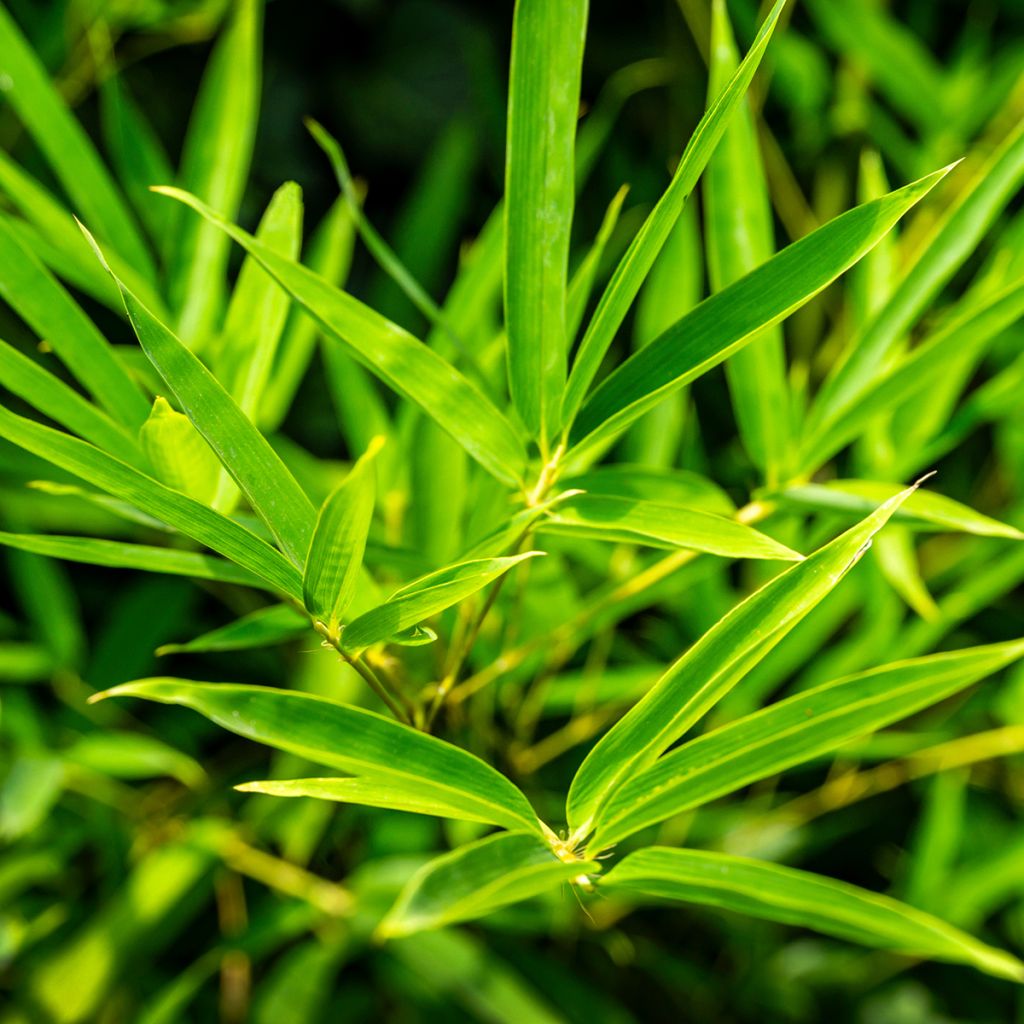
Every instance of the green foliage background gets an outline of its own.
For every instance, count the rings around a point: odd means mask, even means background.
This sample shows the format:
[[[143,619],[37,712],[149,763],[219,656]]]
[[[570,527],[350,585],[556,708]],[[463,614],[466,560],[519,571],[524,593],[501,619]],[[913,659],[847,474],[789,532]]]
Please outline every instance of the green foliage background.
[[[43,1021],[586,1021],[999,1022],[1024,1019],[1022,987],[957,966],[902,958],[729,912],[595,900],[582,914],[569,887],[459,928],[374,943],[368,936],[414,870],[435,854],[477,838],[476,825],[365,807],[237,792],[239,783],[311,773],[294,754],[273,753],[182,708],[85,699],[94,692],[156,674],[314,691],[369,705],[374,698],[310,630],[283,629],[279,645],[197,653],[179,646],[265,605],[246,587],[65,562],[5,549],[0,607],[0,1024]],[[885,530],[858,568],[715,709],[709,724],[721,725],[781,696],[900,659],[1017,639],[1024,628],[1024,423],[1021,309],[1024,156],[988,170],[1024,120],[1024,9],[1015,1],[796,0],[770,45],[751,92],[779,250],[852,207],[967,157],[872,255],[785,321],[786,401],[799,411],[824,392],[818,419],[779,407],[777,420],[739,423],[743,380],[768,384],[755,362],[714,369],[638,423],[615,448],[616,461],[646,464],[669,493],[717,514],[763,503],[761,529],[777,543],[809,554],[923,472],[938,470],[927,487],[961,505],[927,505]],[[266,5],[259,112],[251,161],[232,220],[253,231],[283,180],[302,185],[308,236],[334,208],[339,186],[302,120],[311,115],[343,144],[366,215],[430,299],[418,305],[361,243],[354,246],[345,289],[420,338],[430,333],[429,302],[440,302],[503,190],[511,4],[446,0],[274,0]],[[1019,954],[1024,950],[1024,670],[1014,667],[911,718],[647,830],[646,841],[758,856],[887,893]],[[440,730],[514,778],[554,826],[565,818],[558,804],[588,747],[677,656],[784,563],[695,558],[637,594],[629,585],[666,556],[620,535],[613,542],[551,535],[522,586],[513,575],[469,660],[466,676],[487,682]],[[584,124],[608,118],[572,223],[573,267],[585,256],[619,187],[631,189],[596,267],[596,297],[659,195],[707,104],[710,5],[701,0],[592,5],[581,86]],[[230,4],[7,0],[7,9],[139,209],[151,210],[154,248],[172,250],[200,220],[171,200],[144,194],[136,131],[112,132],[112,72],[176,165],[201,79]],[[376,457],[391,483],[379,496],[366,562],[394,585],[458,558],[494,499],[424,420]],[[361,406],[326,345],[295,385],[257,412],[284,460],[318,506],[401,404],[383,387]],[[870,418],[820,388],[907,271],[931,253],[951,266],[895,333],[885,370],[906,365],[924,340],[948,339],[923,395],[874,394]],[[163,545],[167,537],[72,489],[82,484],[4,440],[0,446],[0,530],[116,537]],[[703,297],[757,264],[730,268],[705,251],[710,198],[705,175],[612,350],[615,366]],[[0,92],[0,226],[23,221],[8,165],[23,167],[108,240]],[[148,390],[153,377],[118,309],[75,281],[76,294]],[[8,306],[0,307],[0,339],[53,369],[43,340]],[[739,0],[727,4],[742,54],[767,10]],[[200,477],[202,458],[168,417],[169,449]],[[605,584],[623,589],[592,629],[578,618]],[[786,419],[779,466],[750,443]],[[939,241],[930,234],[958,201],[985,194]],[[433,647],[397,647],[398,655],[429,677]],[[209,281],[160,281],[165,295],[197,294]],[[527,650],[523,665],[494,669],[501,648]],[[1006,296],[998,330],[983,330],[993,295]],[[720,195],[758,186],[756,165],[747,180],[719,181]],[[851,478],[881,481],[887,489],[819,487]],[[457,625],[449,610],[431,620],[444,640]],[[497,303],[471,341],[497,332]],[[0,404],[24,415],[31,405],[3,390]],[[227,257],[232,279],[242,263],[237,245]]]

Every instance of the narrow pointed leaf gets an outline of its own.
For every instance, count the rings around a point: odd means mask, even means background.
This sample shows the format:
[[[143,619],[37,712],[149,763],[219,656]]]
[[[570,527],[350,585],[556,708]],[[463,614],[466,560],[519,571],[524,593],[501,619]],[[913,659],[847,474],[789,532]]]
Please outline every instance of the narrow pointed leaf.
[[[131,696],[190,707],[230,731],[314,762],[367,778],[372,783],[393,786],[395,806],[401,808],[410,800],[432,799],[439,815],[535,831],[541,828],[525,797],[509,780],[469,752],[367,710],[306,694],[259,686],[195,683],[169,678],[154,678],[116,686],[101,696]]]
[[[35,257],[23,247],[7,223],[0,217],[0,297],[43,339],[52,347],[61,360],[101,406],[118,422],[132,429],[139,427],[148,416],[149,406],[141,391],[125,370],[104,337],[72,298]]]
[[[662,502],[648,501],[621,496],[586,493],[569,498],[557,505],[541,523],[541,529],[609,540],[691,549],[734,558],[764,558],[800,561],[801,555],[751,527],[731,519],[694,508]]]
[[[594,869],[595,865],[587,862],[564,862],[557,857],[548,843],[534,834],[519,831],[493,835],[458,848],[429,862],[413,876],[380,926],[381,937],[394,938],[478,918],[506,905],[559,889],[563,883]]]
[[[612,845],[641,829],[835,749],[845,742],[867,734],[933,704],[1024,657],[1024,641],[1015,641],[899,662],[833,682],[796,695],[689,742],[667,754],[619,787],[602,813],[590,848],[596,851]]]
[[[600,300],[582,341],[571,371],[563,405],[563,423],[572,423],[611,343],[720,139],[748,88],[787,0],[776,0],[746,56],[727,86],[704,115],[690,139],[669,185],[622,258]]]
[[[566,300],[569,247],[574,198],[574,151],[588,0],[564,0],[556,5],[544,0],[517,0],[512,30],[505,182],[505,314],[508,337],[509,384],[512,398],[526,426],[544,448],[558,422],[566,373]]]
[[[882,895],[796,869],[720,853],[652,847],[629,855],[602,879],[600,890],[629,897],[646,897],[722,908],[786,924],[804,927],[843,939],[913,957],[923,957],[968,964],[995,976],[1024,982],[1024,964],[1011,955],[987,945],[935,917]]]
[[[1018,540],[1024,539],[1024,533],[1011,525],[998,521],[944,495],[927,491],[918,491],[911,496],[894,516],[894,522],[901,522],[924,529],[936,529]],[[777,499],[796,508],[843,513],[853,516],[861,515],[898,492],[899,486],[879,481],[843,479],[820,484],[807,484],[788,488],[778,493]]]
[[[156,653],[161,656],[174,653],[199,653],[254,649],[284,643],[310,631],[310,621],[291,605],[281,604],[261,608],[225,625],[186,642],[166,644],[158,648]]]
[[[341,638],[343,649],[355,654],[373,643],[384,642],[418,624],[429,617],[464,600],[523,561],[543,553],[527,552],[516,556],[472,560],[441,569],[407,585],[394,593],[385,603],[365,613],[345,627]]]
[[[745,96],[721,139],[709,163],[703,187],[708,272],[712,288],[717,292],[767,260],[774,251],[772,210],[749,102]],[[765,330],[725,362],[725,371],[740,437],[750,457],[770,481],[779,480],[788,454],[789,406],[785,353],[779,325]],[[715,0],[712,7],[712,25],[709,102],[723,90],[740,61],[726,11],[725,0]]]
[[[263,266],[295,300],[345,345],[350,354],[398,393],[408,398],[433,418],[485,468],[502,481],[515,486],[521,478],[525,464],[525,447],[512,425],[482,393],[445,360],[415,338],[302,265],[280,256],[218,215],[194,197],[177,189],[157,190],[188,205],[233,238]]]
[[[315,516],[312,504],[278,455],[203,363],[115,277],[121,291],[127,313],[143,350],[172,390],[185,412],[235,480],[251,504],[295,564],[301,565],[309,548]]]
[[[838,365],[816,397],[810,419],[816,430],[824,429],[842,418],[885,366],[886,359],[895,346],[973,251],[1000,212],[1024,182],[1024,122],[1018,122],[1002,144],[979,171],[973,181],[943,215],[920,250],[920,256],[850,351],[848,357]]]
[[[121,542],[91,537],[7,533],[0,531],[0,545],[63,560],[107,567],[133,569],[237,584],[253,587],[265,587],[265,583],[260,577],[233,563],[204,553]]]
[[[57,377],[4,341],[0,341],[0,385],[23,399],[39,411],[76,434],[124,461],[137,465],[143,460],[138,445],[126,430]]]
[[[590,446],[613,436],[660,400],[730,356],[764,329],[780,321],[811,299],[868,251],[884,234],[948,172],[945,168],[888,195],[848,211],[792,244],[742,278],[707,299],[615,370],[595,391],[581,411],[571,433],[572,444]]]
[[[296,569],[278,551],[237,523],[104,453],[86,442],[18,416],[0,406],[0,436],[107,492],[180,531],[257,575],[277,590],[301,600],[301,579]]]
[[[5,7],[0,6],[0,75],[5,80],[4,96],[13,104],[26,128],[39,146],[58,179],[82,216],[95,226],[105,240],[150,280],[155,276],[152,258],[121,194],[82,127],[71,113],[51,81],[48,73],[19,30]]]
[[[179,181],[228,220],[236,217],[248,176],[259,112],[261,81],[262,0],[239,0],[213,52],[201,85],[186,136]],[[171,302],[178,315],[176,330],[190,348],[198,347],[209,333],[222,304],[229,251],[228,241],[210,224],[186,219],[181,223],[171,264],[169,286]]]
[[[303,587],[306,608],[313,617],[327,627],[329,635],[337,635],[342,618],[353,599],[362,563],[375,500],[374,459],[383,442],[381,437],[356,463],[344,481],[329,495],[320,511],[305,564]]]
[[[649,765],[708,711],[816,605],[834,588],[865,552],[873,535],[880,530],[903,501],[914,491],[912,487],[894,497],[853,528],[790,569],[786,570],[729,612],[669,668],[656,685],[593,748],[573,780],[566,808],[571,829],[582,836],[590,832],[608,799],[619,786]]]

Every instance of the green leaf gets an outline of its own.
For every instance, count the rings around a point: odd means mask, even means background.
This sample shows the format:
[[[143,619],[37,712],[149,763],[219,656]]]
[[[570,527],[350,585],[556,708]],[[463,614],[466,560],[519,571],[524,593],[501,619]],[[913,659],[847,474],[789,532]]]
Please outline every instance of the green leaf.
[[[156,678],[119,685],[95,697],[130,696],[189,707],[226,729],[253,740],[353,774],[381,787],[376,792],[386,794],[385,785],[390,786],[393,802],[385,805],[403,808],[409,801],[431,801],[432,814],[538,832],[541,827],[525,797],[508,779],[467,751],[367,710],[302,693],[279,690],[268,687],[188,682],[169,678]]]
[[[305,606],[314,620],[325,625],[329,636],[337,636],[342,619],[355,594],[375,502],[374,460],[385,439],[379,437],[356,463],[346,478],[326,499],[320,511],[305,564],[303,587]]]
[[[179,179],[185,188],[198,196],[221,215],[232,220],[237,214],[248,176],[259,112],[261,77],[262,0],[239,0],[207,66],[188,128]],[[178,312],[176,331],[192,349],[203,342],[212,329],[222,303],[229,250],[228,242],[213,225],[191,220],[179,227],[168,283],[173,308]]]
[[[4,97],[10,101],[83,218],[90,222],[107,242],[150,280],[156,276],[151,255],[121,195],[85,131],[70,112],[61,96],[51,83],[49,75],[4,7],[0,5],[0,75],[5,80]]]
[[[90,537],[7,533],[0,531],[0,544],[17,549],[63,560],[107,567],[133,569],[259,587],[265,586],[260,577],[232,563],[198,552],[128,543]]]
[[[568,498],[550,511],[541,523],[541,529],[607,540],[691,549],[733,558],[763,558],[799,561],[803,556],[743,523],[691,507],[619,496],[587,493]]]
[[[605,849],[639,830],[833,750],[845,742],[867,734],[929,706],[1024,657],[1024,641],[1015,641],[894,663],[802,692],[728,725],[701,736],[668,753],[618,788],[600,815],[590,849],[594,851]]]
[[[1024,533],[1014,527],[984,515],[946,496],[928,491],[919,491],[910,496],[894,516],[894,522],[902,522],[921,528],[960,532],[1018,540],[1024,539]],[[900,490],[897,485],[877,481],[842,479],[820,484],[807,484],[786,488],[771,498],[794,508],[843,513],[852,516],[859,516],[894,496]]]
[[[732,355],[765,328],[777,323],[804,304],[853,264],[947,173],[947,167],[882,198],[848,211],[791,245],[736,282],[714,294],[618,367],[593,393],[574,424],[570,439],[575,446],[588,447],[614,435],[661,399]]]
[[[424,410],[494,476],[513,487],[521,480],[525,466],[525,448],[519,435],[497,408],[450,364],[412,336],[300,264],[280,256],[237,227],[229,223],[196,198],[180,190],[163,188],[156,190],[191,207],[230,236],[258,260],[294,299],[345,345],[349,353],[396,391]]]
[[[403,587],[391,595],[385,603],[368,611],[346,626],[341,635],[342,648],[353,655],[375,643],[385,642],[422,622],[429,617],[464,600],[523,561],[544,553],[532,551],[509,557],[474,559],[437,570]]]
[[[222,343],[215,362],[218,377],[228,383],[228,390],[243,412],[254,422],[258,414],[264,391],[268,384],[290,304],[290,298],[251,256],[243,262],[228,309],[222,333]],[[256,236],[263,244],[286,257],[296,260],[301,244],[303,205],[301,188],[293,182],[288,182],[275,191],[258,226]]]
[[[843,418],[878,374],[884,370],[886,362],[895,346],[974,250],[997,216],[1024,180],[1024,122],[1020,122],[943,215],[920,247],[920,255],[885,305],[873,319],[842,362],[838,363],[816,397],[809,421],[815,432],[822,431]]]
[[[547,842],[532,833],[519,831],[496,834],[460,847],[427,863],[412,877],[379,927],[378,934],[386,938],[394,938],[478,918],[506,905],[556,890],[564,883],[595,869],[595,863],[560,860]]]
[[[172,409],[165,399],[158,396],[154,401],[150,416],[140,430],[140,440],[156,476],[165,484],[205,504],[212,502],[221,468],[219,460],[188,417]]]
[[[831,591],[867,550],[871,539],[915,488],[910,488],[891,499],[856,526],[778,576],[735,607],[672,665],[659,681],[591,750],[572,782],[567,805],[568,823],[580,839],[590,833],[603,806],[621,784],[654,762],[661,753],[687,731]]]
[[[601,880],[601,891],[632,897],[647,897],[717,907],[796,926],[805,927],[840,938],[906,955],[968,964],[993,975],[1024,982],[1024,965],[1011,955],[987,945],[932,916],[884,896],[800,870],[719,853],[652,847],[629,855]]]
[[[117,779],[143,779],[166,775],[177,779],[185,785],[195,789],[206,780],[206,773],[196,760],[153,737],[138,733],[110,731],[105,730],[84,735],[62,753],[64,760],[73,764]]]
[[[99,447],[127,462],[137,465],[144,461],[138,446],[127,431],[58,378],[35,362],[0,339],[0,385],[20,397],[46,416]]]
[[[809,427],[802,444],[801,464],[808,475],[881,416],[891,413],[910,399],[923,397],[934,386],[940,386],[947,374],[951,361],[979,352],[996,336],[1024,316],[1024,282],[1018,280],[1004,289],[967,302],[890,369],[875,376],[860,394],[856,402],[838,418],[827,417],[816,427]]]
[[[556,5],[544,0],[517,0],[513,22],[509,88],[505,183],[505,277],[504,300],[507,331],[509,384],[513,401],[530,433],[539,440],[543,453],[558,423],[567,369],[566,311],[568,261],[574,199],[574,148],[588,7],[587,0],[564,0]]]
[[[149,412],[149,406],[141,391],[119,362],[112,348],[79,306],[36,258],[24,248],[6,221],[0,219],[0,297],[43,339],[50,345],[71,372],[116,421],[134,430],[144,422]]]
[[[18,416],[0,406],[0,436],[136,507],[223,555],[267,582],[277,591],[301,600],[301,579],[296,569],[274,548],[238,524],[190,498],[165,486],[83,441]]]
[[[772,210],[749,102],[745,96],[709,161],[703,187],[708,274],[713,291],[719,291],[767,260],[774,251]],[[740,437],[749,455],[770,482],[780,480],[789,451],[790,416],[785,353],[780,326],[769,327],[726,361],[725,370]],[[723,0],[715,0],[712,10],[709,104],[726,86],[740,61]]]
[[[302,565],[312,534],[315,512],[308,498],[274,450],[202,362],[115,277],[121,291],[127,313],[141,345],[147,356],[173,391],[185,412],[238,484],[252,506],[278,540],[285,552],[296,565]],[[97,258],[104,259],[97,246]]]
[[[296,637],[308,633],[310,626],[309,620],[291,605],[282,604],[261,608],[223,626],[208,632],[187,642],[161,645],[155,652],[160,656],[181,653],[197,653],[245,650],[270,646],[290,641]]]
[[[690,139],[669,185],[622,258],[601,298],[585,333],[571,371],[563,404],[562,419],[565,426],[572,423],[611,343],[720,139],[748,88],[787,0],[776,0],[746,56],[727,86],[704,115]]]

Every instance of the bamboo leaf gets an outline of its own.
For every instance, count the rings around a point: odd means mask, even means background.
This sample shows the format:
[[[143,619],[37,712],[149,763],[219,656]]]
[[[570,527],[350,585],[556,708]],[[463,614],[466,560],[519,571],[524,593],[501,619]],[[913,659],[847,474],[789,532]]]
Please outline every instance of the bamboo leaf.
[[[619,786],[655,761],[663,751],[686,732],[831,591],[867,550],[871,539],[915,489],[910,487],[878,508],[869,517],[798,564],[785,571],[734,608],[671,666],[656,685],[593,748],[572,781],[567,806],[568,819],[574,834],[583,839],[599,821],[603,806]]]
[[[713,291],[719,291],[767,260],[774,251],[772,210],[749,102],[744,96],[707,166],[703,189],[708,273]],[[725,371],[740,437],[753,462],[763,471],[768,481],[780,480],[788,453],[790,416],[784,345],[780,326],[767,328],[725,362]],[[709,92],[709,105],[724,88],[740,63],[724,0],[715,0],[712,7],[712,26]]]
[[[140,430],[140,439],[155,474],[163,483],[205,504],[211,504],[221,469],[219,460],[188,417],[176,411],[161,397],[156,397],[150,416]]]
[[[590,849],[596,852],[615,844],[640,829],[695,807],[833,750],[845,742],[867,734],[934,704],[1024,657],[1024,641],[1015,641],[899,662],[816,687],[690,741],[655,761],[651,766],[628,780],[616,791],[601,814]]]
[[[4,95],[14,106],[23,123],[42,151],[52,169],[81,215],[92,224],[106,241],[150,280],[156,277],[152,257],[119,191],[84,130],[68,109],[63,99],[51,83],[49,75],[4,7],[0,5],[0,72],[5,82]]]
[[[127,431],[58,378],[31,359],[0,339],[0,385],[17,395],[49,418],[124,461],[137,465],[143,460],[138,446]]]
[[[179,181],[228,220],[236,217],[249,171],[260,104],[261,66],[262,0],[239,0],[208,64],[191,117],[184,146]],[[197,220],[181,224],[171,264],[168,285],[172,306],[177,313],[176,331],[192,349],[203,342],[211,331],[223,301],[229,244],[215,226]]]
[[[503,906],[558,889],[563,883],[594,869],[594,864],[580,861],[564,862],[557,857],[549,844],[532,833],[519,831],[497,834],[460,847],[427,863],[411,879],[379,927],[380,937],[395,938],[481,917]]]
[[[660,400],[730,356],[765,328],[777,323],[804,304],[854,263],[947,173],[947,167],[882,198],[848,211],[791,245],[742,278],[705,300],[652,342],[631,356],[595,390],[573,425],[570,441],[579,448],[587,448],[613,436]]]
[[[562,409],[562,422],[567,425],[572,423],[611,343],[695,186],[746,91],[763,56],[786,0],[776,0],[746,56],[727,86],[704,115],[690,139],[668,187],[623,256],[600,300],[581,343],[570,374]]]
[[[356,463],[344,481],[329,495],[320,511],[305,564],[303,587],[305,605],[311,616],[326,627],[329,636],[337,636],[342,619],[354,597],[375,502],[374,460],[385,439],[379,437]]]
[[[982,514],[946,496],[928,491],[918,491],[909,498],[894,516],[894,522],[902,522],[924,529],[936,529],[1018,540],[1024,539],[1024,533],[1012,526]],[[897,485],[871,480],[842,479],[820,484],[807,484],[787,488],[777,494],[778,500],[794,508],[843,513],[853,516],[862,515],[878,504],[891,498],[899,489]]]
[[[110,345],[78,305],[32,253],[25,249],[4,219],[0,218],[0,297],[43,339],[49,344],[72,373],[114,420],[134,430],[144,422],[149,412],[148,402],[116,357]]]
[[[89,537],[7,533],[0,531],[0,544],[9,547],[67,561],[110,567],[178,575],[257,587],[266,586],[260,577],[235,564],[203,553],[129,543]]]
[[[193,196],[176,189],[163,188],[156,190],[186,204],[224,231],[256,258],[293,298],[344,344],[349,353],[400,394],[408,398],[433,418],[495,477],[513,486],[521,479],[525,464],[525,448],[517,432],[495,406],[450,364],[415,338],[300,264],[280,256],[222,218]]]
[[[217,380],[196,356],[134,296],[126,286],[115,277],[122,294],[126,310],[143,350],[172,390],[186,413],[294,563],[301,566],[308,550],[316,514],[308,498],[280,458]],[[97,246],[97,256],[102,261],[102,254]]]
[[[574,148],[588,7],[587,0],[565,0],[557,5],[544,0],[517,0],[513,22],[508,107],[505,185],[505,316],[508,335],[508,367],[511,396],[526,426],[546,452],[548,439],[557,427],[566,375],[567,342],[566,307],[568,261],[574,199]]]
[[[280,604],[258,609],[229,623],[186,642],[165,644],[156,649],[156,655],[161,656],[170,654],[218,652],[260,648],[284,643],[309,632],[310,622],[292,605]]]
[[[267,582],[277,591],[301,600],[301,580],[297,571],[278,551],[240,525],[181,493],[171,489],[83,441],[18,416],[0,406],[0,436],[128,503],[223,555]]]
[[[367,710],[302,693],[257,686],[197,683],[168,678],[155,678],[119,685],[91,699],[127,695],[189,707],[226,729],[253,740],[379,784],[391,787],[393,806],[401,808],[410,800],[430,801],[435,815],[536,831],[541,827],[524,796],[508,779],[467,751]]]
[[[1002,209],[1024,181],[1024,121],[1017,125],[937,223],[920,250],[921,255],[906,274],[886,304],[876,315],[843,361],[838,364],[816,397],[809,419],[814,432],[823,431],[843,418],[885,366],[894,347],[973,251]]]
[[[653,847],[629,855],[601,881],[601,891],[629,896],[645,897],[717,907],[791,925],[805,927],[851,941],[901,954],[968,964],[995,976],[1024,982],[1024,964],[1011,955],[987,945],[932,916],[884,896],[800,870],[719,853]]]
[[[525,560],[544,553],[533,551],[509,557],[475,559],[449,566],[420,578],[395,592],[385,603],[368,611],[346,626],[341,637],[343,649],[350,653],[356,653],[375,643],[388,641],[435,614],[462,601]]]
[[[586,493],[570,497],[556,506],[541,523],[541,529],[620,542],[644,543],[656,546],[682,548],[703,551],[731,558],[763,558],[799,561],[803,556],[747,525],[725,517],[689,507],[612,495]]]

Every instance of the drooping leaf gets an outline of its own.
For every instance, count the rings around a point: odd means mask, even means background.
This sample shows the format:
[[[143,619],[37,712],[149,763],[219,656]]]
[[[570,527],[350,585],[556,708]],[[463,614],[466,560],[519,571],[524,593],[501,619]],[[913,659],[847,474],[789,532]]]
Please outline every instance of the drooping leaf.
[[[423,622],[426,618],[458,603],[503,575],[519,563],[543,553],[533,551],[513,556],[476,559],[449,566],[416,580],[395,592],[385,603],[364,613],[344,628],[341,639],[343,649],[350,653],[356,653],[375,643],[384,642]]]
[[[346,346],[347,351],[390,386],[419,406],[459,442],[485,468],[503,482],[516,486],[525,467],[525,447],[512,425],[482,393],[445,360],[397,326],[301,265],[283,258],[223,218],[193,196],[176,189],[157,190],[188,205],[233,238],[267,270],[295,300]]]
[[[258,686],[197,683],[168,678],[156,678],[119,685],[97,697],[130,696],[190,707],[227,729],[255,741],[367,779],[378,795],[377,805],[404,808],[411,799],[421,805],[429,799],[434,815],[489,823],[537,832],[541,827],[524,796],[509,780],[469,752],[365,709],[306,694]]]
[[[555,5],[543,0],[517,0],[513,23],[508,106],[505,186],[505,315],[508,338],[509,384],[512,398],[526,426],[546,452],[548,440],[558,426],[567,361],[566,303],[569,247],[574,203],[574,146],[588,5],[587,0],[567,0]]]
[[[858,525],[784,572],[734,608],[676,661],[647,695],[596,744],[573,779],[567,803],[568,819],[573,832],[581,838],[590,832],[604,804],[620,785],[655,761],[660,754],[694,724],[791,630],[805,615],[827,595],[864,554],[871,539],[915,489],[910,487],[881,506]]]
[[[616,843],[644,827],[703,804],[834,749],[846,741],[867,734],[933,704],[1024,657],[1024,641],[1015,641],[899,662],[799,693],[753,714],[697,738],[668,753],[618,788],[600,815],[591,847],[596,852]]]
[[[587,401],[573,425],[570,440],[576,446],[592,446],[617,433],[667,395],[723,361],[766,328],[777,323],[805,303],[854,263],[948,172],[944,168],[884,197],[848,211],[787,247],[747,275],[708,298],[644,348],[635,353],[603,381]]]
[[[969,964],[985,972],[1016,981],[1024,981],[1024,964],[1009,954],[989,946],[937,918],[878,894],[804,871],[730,855],[702,851],[651,847],[629,855],[601,880],[602,892],[713,906],[787,924],[805,927],[847,940],[909,956],[930,958]]]
[[[342,619],[354,596],[375,501],[374,459],[384,440],[379,438],[356,463],[344,481],[329,495],[320,511],[305,564],[303,587],[306,608],[314,618],[326,627],[329,635],[337,637]]]
[[[514,831],[490,836],[458,848],[429,862],[413,876],[377,930],[382,937],[395,938],[481,917],[503,906],[558,889],[562,884],[595,869],[595,863],[576,861],[566,862],[557,857],[550,844],[533,833]]]

